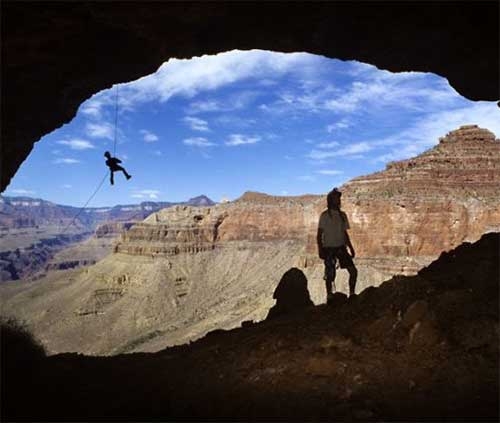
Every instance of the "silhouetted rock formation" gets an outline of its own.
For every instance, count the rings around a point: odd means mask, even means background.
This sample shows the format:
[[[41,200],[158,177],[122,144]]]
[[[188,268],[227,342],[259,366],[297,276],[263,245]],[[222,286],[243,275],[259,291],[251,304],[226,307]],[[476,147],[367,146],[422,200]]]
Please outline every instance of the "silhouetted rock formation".
[[[9,420],[199,420],[374,421],[499,421],[498,341],[499,313],[499,263],[500,233],[489,233],[473,244],[466,243],[447,253],[412,277],[397,276],[376,288],[370,288],[336,307],[326,306],[313,307],[231,331],[217,331],[191,344],[167,349],[154,354],[134,354],[111,357],[88,357],[77,354],[62,354],[44,359],[38,368],[35,377],[27,378],[22,391],[8,391],[22,362],[9,355],[11,361],[1,363],[12,370],[2,382],[2,418]],[[283,280],[297,280],[303,289],[302,275],[292,269]]]
[[[267,319],[271,319],[281,315],[301,312],[303,309],[314,305],[310,297],[307,285],[307,278],[301,270],[296,268],[290,268],[283,276],[274,292],[273,297],[276,301],[276,304],[270,310]]]

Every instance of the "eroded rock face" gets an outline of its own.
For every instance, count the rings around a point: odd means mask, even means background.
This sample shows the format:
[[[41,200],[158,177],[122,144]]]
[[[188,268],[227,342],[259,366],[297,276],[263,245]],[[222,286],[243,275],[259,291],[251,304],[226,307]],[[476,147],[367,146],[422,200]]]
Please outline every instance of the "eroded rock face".
[[[354,179],[343,187],[343,208],[348,214],[351,226],[351,237],[359,258],[389,276],[395,273],[413,273],[434,259],[443,251],[454,247],[465,241],[477,240],[485,232],[500,230],[500,141],[489,131],[470,124],[451,132],[441,139],[438,145],[415,158],[389,164],[386,170]],[[176,207],[159,211],[124,233],[116,248],[116,252],[141,255],[173,255],[185,252],[199,252],[223,247],[228,241],[264,241],[293,240],[305,246],[303,265],[319,263],[316,252],[316,232],[318,217],[326,204],[325,196],[275,197],[257,193],[247,193],[235,202],[207,208]]]
[[[470,124],[450,132],[435,147],[412,159],[389,164],[385,171],[352,180],[344,188],[343,205],[351,221],[352,236],[360,256],[394,261],[387,267],[395,272],[400,265],[401,273],[411,272],[434,259],[443,251],[454,247],[465,241],[475,241],[485,232],[500,230],[500,143],[491,132]]]

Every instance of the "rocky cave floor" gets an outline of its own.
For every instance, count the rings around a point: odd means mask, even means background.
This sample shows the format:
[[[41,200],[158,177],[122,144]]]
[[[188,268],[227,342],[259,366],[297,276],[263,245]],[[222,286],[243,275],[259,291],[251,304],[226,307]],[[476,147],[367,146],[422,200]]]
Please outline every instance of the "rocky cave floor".
[[[376,288],[369,288],[351,299],[337,293],[331,304],[300,309],[274,316],[261,323],[245,323],[240,329],[213,332],[192,344],[166,349],[153,354],[139,353],[106,357],[92,357],[75,354],[63,354],[46,357],[24,341],[16,343],[15,337],[4,332],[2,342],[2,420],[56,421],[219,420],[428,421],[498,421],[499,415],[499,274],[500,234],[487,234],[474,244],[466,243],[447,253],[412,277],[395,277]]]

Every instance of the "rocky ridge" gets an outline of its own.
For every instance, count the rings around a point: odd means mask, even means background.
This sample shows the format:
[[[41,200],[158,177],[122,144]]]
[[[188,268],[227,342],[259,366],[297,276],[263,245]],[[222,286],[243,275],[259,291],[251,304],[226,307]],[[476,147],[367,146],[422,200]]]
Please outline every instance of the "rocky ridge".
[[[36,346],[25,342],[16,349],[10,342],[2,344],[3,362],[2,383],[10,389],[2,391],[2,416],[9,420],[63,420],[98,421],[113,419],[140,420],[330,421],[499,421],[499,343],[499,265],[500,233],[489,233],[473,244],[465,243],[445,254],[414,276],[392,278],[376,288],[372,287],[349,299],[338,293],[331,304],[311,307],[307,289],[300,290],[303,301],[294,301],[287,314],[275,316],[257,324],[245,323],[243,327],[229,331],[218,330],[191,344],[162,350],[154,354],[127,354],[111,357],[90,357],[79,354],[62,354],[46,358],[37,353]],[[298,282],[307,281],[299,269],[289,269],[276,289],[282,297]],[[30,354],[37,356],[35,361],[19,361]]]

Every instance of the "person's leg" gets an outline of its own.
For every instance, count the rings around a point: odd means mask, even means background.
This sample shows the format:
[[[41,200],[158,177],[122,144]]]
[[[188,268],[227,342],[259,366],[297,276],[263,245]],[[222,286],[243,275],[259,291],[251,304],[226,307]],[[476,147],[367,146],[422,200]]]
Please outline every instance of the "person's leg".
[[[114,172],[112,171],[110,171],[110,181],[111,185],[114,185]]]
[[[131,178],[131,174],[130,176],[125,169],[121,166],[117,166],[117,171],[122,171],[127,180]]]
[[[347,267],[347,269],[349,273],[349,294],[350,296],[355,294],[355,290],[357,279],[358,272],[356,267],[354,265]]]
[[[335,270],[336,261],[334,255],[330,252],[328,252],[326,257],[324,261],[325,267],[325,275],[324,275],[327,298],[333,294],[333,283],[335,279],[336,275],[336,268]]]

